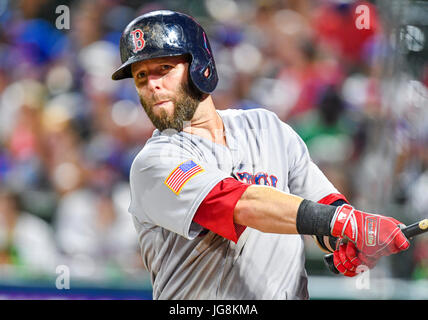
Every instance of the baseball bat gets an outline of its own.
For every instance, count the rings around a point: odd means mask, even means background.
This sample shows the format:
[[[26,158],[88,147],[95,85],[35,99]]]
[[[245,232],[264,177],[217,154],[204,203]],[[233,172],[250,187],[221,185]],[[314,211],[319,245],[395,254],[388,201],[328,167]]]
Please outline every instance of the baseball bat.
[[[423,233],[428,232],[428,218],[404,227],[402,230],[403,234],[409,239],[410,239],[415,236],[419,235]],[[328,254],[324,256],[324,260],[325,264],[330,271],[335,274],[339,274],[339,272],[334,265],[333,256],[333,254]]]

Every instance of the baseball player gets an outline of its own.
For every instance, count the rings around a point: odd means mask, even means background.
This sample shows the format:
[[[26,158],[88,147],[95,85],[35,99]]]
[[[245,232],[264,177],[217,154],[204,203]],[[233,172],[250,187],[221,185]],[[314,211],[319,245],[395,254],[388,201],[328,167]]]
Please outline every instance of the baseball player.
[[[346,276],[354,276],[358,265],[364,263],[373,268],[379,258],[408,248],[409,243],[399,227],[400,222],[390,217],[367,213],[353,208],[311,160],[304,142],[289,125],[283,122],[273,113],[263,109],[243,110],[216,110],[211,95],[218,82],[216,68],[208,38],[202,27],[191,17],[181,13],[163,10],[147,13],[135,19],[124,29],[120,42],[121,67],[111,76],[114,80],[133,78],[142,106],[157,129],[133,161],[130,174],[131,202],[129,209],[137,231],[144,265],[150,273],[153,287],[153,299],[308,299],[307,278],[305,268],[303,235],[312,235],[323,250],[334,252],[335,267]]]

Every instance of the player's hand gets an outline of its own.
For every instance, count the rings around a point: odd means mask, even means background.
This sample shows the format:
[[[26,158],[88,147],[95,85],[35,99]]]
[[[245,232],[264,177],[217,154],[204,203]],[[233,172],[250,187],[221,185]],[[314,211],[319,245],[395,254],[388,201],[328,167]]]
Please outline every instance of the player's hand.
[[[339,272],[346,276],[350,277],[354,277],[358,273],[356,271],[358,266],[362,264],[358,256],[358,251],[356,248],[354,243],[349,241],[343,241],[343,239],[339,239],[337,242],[337,246],[335,251],[333,253],[333,261],[336,268]]]
[[[371,270],[378,262],[379,258],[370,258],[358,251],[354,243],[340,238],[337,242],[337,246],[335,251],[333,253],[333,261],[335,266],[338,271],[344,275],[349,277],[353,277],[359,274],[364,268],[357,268],[360,266],[365,266]]]
[[[354,243],[357,249],[361,254],[365,255],[368,260],[375,260],[383,256],[387,256],[391,254],[397,253],[408,248],[410,244],[408,240],[401,231],[400,227],[401,223],[397,220],[391,217],[362,212],[353,208],[352,206],[346,204],[337,208],[331,224],[331,234],[336,237],[343,238],[345,237]]]

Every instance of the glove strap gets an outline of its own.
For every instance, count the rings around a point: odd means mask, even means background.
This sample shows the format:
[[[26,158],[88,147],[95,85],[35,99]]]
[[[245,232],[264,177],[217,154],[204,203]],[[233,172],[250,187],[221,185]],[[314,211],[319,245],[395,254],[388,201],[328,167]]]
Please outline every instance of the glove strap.
[[[345,230],[347,226],[350,219],[352,218],[354,209],[353,207],[347,204],[344,204],[336,209],[336,211],[331,221],[331,235],[337,237],[343,237],[345,233]],[[354,236],[352,240],[356,240],[356,226],[352,226],[353,232],[352,232]],[[351,224],[353,223],[351,220]]]

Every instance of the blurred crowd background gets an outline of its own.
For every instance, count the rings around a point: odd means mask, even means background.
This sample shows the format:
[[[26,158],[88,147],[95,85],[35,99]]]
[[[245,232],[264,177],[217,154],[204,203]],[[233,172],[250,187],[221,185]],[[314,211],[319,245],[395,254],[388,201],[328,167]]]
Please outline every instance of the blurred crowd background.
[[[136,16],[155,9],[172,9],[192,15],[202,24],[209,36],[219,74],[220,81],[213,97],[217,108],[266,108],[273,111],[296,130],[307,144],[313,159],[353,205],[364,210],[393,216],[407,224],[428,216],[428,47],[426,43],[428,20],[420,8],[427,8],[425,1],[251,0],[124,1],[118,0],[62,1],[40,0],[0,0],[0,282],[12,279],[42,279],[54,276],[57,265],[69,266],[73,278],[85,281],[117,282],[147,278],[141,263],[136,235],[127,207],[129,203],[128,174],[133,159],[154,129],[140,105],[132,80],[115,82],[109,77],[120,64],[118,43],[122,30]],[[399,256],[384,259],[373,272],[385,276],[413,281],[428,279],[428,240],[426,236],[414,240],[411,249]],[[322,263],[322,252],[307,238],[307,267],[309,275],[330,276]],[[60,4],[70,9],[69,28],[61,29],[57,19],[65,12],[57,10]],[[356,23],[360,15],[356,9],[360,4],[369,9],[369,18],[361,22],[369,28],[357,29]]]

